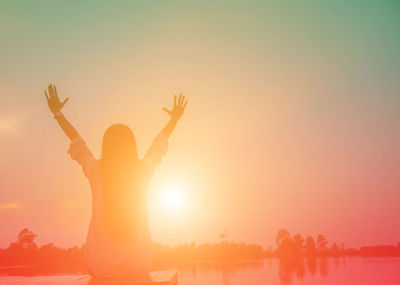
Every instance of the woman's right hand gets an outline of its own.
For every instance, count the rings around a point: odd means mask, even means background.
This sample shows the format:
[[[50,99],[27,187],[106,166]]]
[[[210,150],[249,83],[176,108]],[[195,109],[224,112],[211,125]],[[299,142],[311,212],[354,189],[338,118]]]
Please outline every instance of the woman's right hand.
[[[50,111],[54,114],[55,114],[61,110],[67,102],[69,100],[68,96],[62,103],[60,100],[58,96],[57,91],[55,85],[50,84],[48,87],[48,94],[45,90],[45,94]]]

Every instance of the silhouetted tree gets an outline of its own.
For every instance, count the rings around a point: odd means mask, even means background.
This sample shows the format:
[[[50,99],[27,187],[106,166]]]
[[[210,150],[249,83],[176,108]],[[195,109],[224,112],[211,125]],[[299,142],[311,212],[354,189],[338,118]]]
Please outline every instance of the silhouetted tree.
[[[337,256],[340,254],[340,250],[337,244],[338,243],[333,243],[331,249],[331,251],[332,255]]]
[[[278,245],[278,248],[285,240],[290,238],[290,234],[287,230],[283,229],[280,229],[277,234],[276,240],[276,244]]]
[[[301,234],[297,233],[299,234],[294,235],[293,238],[295,242],[297,248],[300,253],[302,249],[303,249],[305,240],[302,238]]]
[[[26,228],[25,228],[18,233],[18,238],[16,242],[10,244],[9,248],[14,249],[20,248],[21,249],[30,250],[34,250],[38,249],[38,247],[34,241],[37,235],[33,233],[33,232]]]
[[[317,248],[320,250],[326,250],[327,248],[328,241],[326,239],[324,235],[320,234],[317,237]]]
[[[10,244],[6,252],[7,256],[8,264],[13,265],[28,264],[35,263],[37,259],[38,248],[34,240],[36,236],[33,232],[26,228],[22,229],[17,236],[17,241]]]
[[[288,231],[284,229],[280,229],[277,234],[276,240],[277,246],[277,248],[276,253],[278,257],[284,258],[295,257],[299,255],[300,253],[296,244],[295,240],[293,239]]]
[[[316,253],[316,245],[314,239],[310,236],[308,236],[306,240],[306,254],[309,255],[315,255]]]

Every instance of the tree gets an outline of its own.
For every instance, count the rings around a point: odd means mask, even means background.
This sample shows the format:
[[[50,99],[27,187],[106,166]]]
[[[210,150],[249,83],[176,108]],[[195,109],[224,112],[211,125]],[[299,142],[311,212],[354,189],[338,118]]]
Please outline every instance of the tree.
[[[16,265],[29,264],[33,263],[37,260],[38,254],[38,247],[34,241],[37,236],[33,232],[26,228],[25,228],[18,233],[17,241],[10,244],[7,250],[7,263],[10,265]]]
[[[278,247],[282,245],[282,244],[285,240],[290,239],[290,234],[287,230],[283,229],[280,229],[277,234],[276,241]]]
[[[314,239],[310,236],[308,236],[306,240],[306,251],[307,255],[311,255],[315,254],[316,250],[316,245]]]
[[[37,235],[35,234],[30,230],[26,228],[23,228],[18,235],[17,241],[15,243],[11,243],[9,248],[12,249],[16,249],[18,248],[26,250],[36,250],[39,248],[38,247],[34,241]]]
[[[317,237],[317,248],[320,250],[326,250],[328,242],[325,237],[324,235],[320,234]]]
[[[338,243],[333,243],[331,249],[332,254],[335,256],[339,255],[340,254],[340,250],[338,245],[336,244]]]
[[[296,245],[299,249],[303,248],[305,240],[302,238],[301,234],[297,233],[299,234],[294,235],[293,238],[296,244]]]
[[[278,232],[276,239],[276,242],[278,246],[276,252],[277,256],[281,257],[282,258],[288,258],[297,257],[300,253],[296,245],[296,243],[288,231],[284,229],[280,229]]]

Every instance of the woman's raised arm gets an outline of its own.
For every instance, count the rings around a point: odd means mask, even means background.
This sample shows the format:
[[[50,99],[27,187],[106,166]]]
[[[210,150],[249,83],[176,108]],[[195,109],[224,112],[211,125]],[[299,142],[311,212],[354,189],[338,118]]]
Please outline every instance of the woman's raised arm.
[[[68,96],[62,103],[59,99],[55,85],[50,84],[48,87],[48,94],[45,90],[45,94],[48,105],[50,110],[53,114],[58,123],[64,132],[68,137],[71,141],[78,137],[80,135],[79,134],[76,129],[72,126],[61,112],[61,110],[69,99]]]

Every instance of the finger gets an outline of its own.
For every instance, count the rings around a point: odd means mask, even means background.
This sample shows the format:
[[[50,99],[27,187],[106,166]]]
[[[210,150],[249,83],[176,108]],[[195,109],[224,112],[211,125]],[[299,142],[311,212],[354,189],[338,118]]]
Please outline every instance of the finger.
[[[68,102],[69,98],[68,96],[62,103],[61,106],[61,108]]]
[[[174,95],[174,107],[176,105],[176,101],[177,97],[178,96]]]
[[[53,96],[53,89],[51,84],[48,85],[49,97],[52,98]]]
[[[164,108],[162,109],[170,115],[171,113],[171,111],[170,111],[166,108]]]
[[[52,96],[53,98],[57,98],[55,92],[54,86],[55,85],[51,84],[51,90]]]
[[[53,83],[52,87],[53,85],[54,98],[56,98],[57,102],[61,103],[60,102],[60,98],[59,100],[58,94],[56,88],[56,87]]]
[[[182,102],[181,106],[182,104],[182,108],[185,102],[185,96],[183,96],[182,101]]]
[[[46,91],[44,91],[46,99],[47,99],[48,102],[50,98],[49,97]]]
[[[58,98],[58,94],[56,88],[55,84],[54,86],[53,84],[54,93],[56,98]]]
[[[182,102],[182,94],[179,95],[178,106],[180,106]]]
[[[186,100],[183,106],[183,108],[184,110],[186,106],[188,102],[188,101]]]

